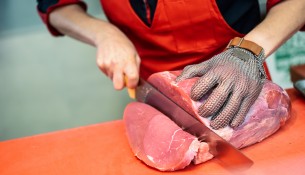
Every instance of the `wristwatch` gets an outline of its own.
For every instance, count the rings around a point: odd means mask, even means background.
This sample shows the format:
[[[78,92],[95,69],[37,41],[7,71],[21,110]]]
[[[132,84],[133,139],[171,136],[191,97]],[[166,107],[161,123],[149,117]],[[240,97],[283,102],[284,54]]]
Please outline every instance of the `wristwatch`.
[[[251,41],[247,40],[243,39],[245,38],[236,37],[234,38],[228,43],[227,48],[227,49],[233,47],[239,47],[247,50],[253,53],[256,57],[263,56],[264,56],[264,51],[262,47]]]
[[[238,48],[242,48],[247,50],[253,53],[254,57],[256,57],[257,65],[260,72],[260,76],[262,80],[265,80],[267,77],[266,73],[264,69],[263,63],[265,58],[264,51],[264,49],[260,46],[253,42],[248,40],[243,39],[245,38],[236,37],[232,39],[227,46],[226,49],[237,47]]]

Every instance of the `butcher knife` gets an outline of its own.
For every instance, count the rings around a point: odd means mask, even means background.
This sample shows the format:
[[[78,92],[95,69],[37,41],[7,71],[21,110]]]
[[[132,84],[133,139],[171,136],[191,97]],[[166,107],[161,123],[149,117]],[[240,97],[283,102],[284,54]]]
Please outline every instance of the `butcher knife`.
[[[150,84],[142,79],[141,78],[139,84],[136,88],[135,91],[128,89],[129,94],[131,98],[136,98],[137,101],[145,103],[157,109],[168,117],[173,121],[180,127],[185,131],[197,137],[201,141],[208,143],[210,148],[210,153],[218,160],[221,165],[225,168],[236,170],[246,169],[250,167],[254,162],[248,158],[232,145],[228,142],[218,135],[204,124],[202,123],[196,118],[190,114],[169,98]]]

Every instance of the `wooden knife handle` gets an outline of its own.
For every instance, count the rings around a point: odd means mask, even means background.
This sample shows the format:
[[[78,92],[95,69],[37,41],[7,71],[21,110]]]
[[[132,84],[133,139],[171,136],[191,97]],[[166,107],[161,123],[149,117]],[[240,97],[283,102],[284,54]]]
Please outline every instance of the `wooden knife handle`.
[[[128,80],[127,76],[124,76],[124,82],[128,92],[128,94],[131,99],[135,99],[136,97],[136,93],[135,89],[131,88],[129,88],[127,87],[128,81]]]

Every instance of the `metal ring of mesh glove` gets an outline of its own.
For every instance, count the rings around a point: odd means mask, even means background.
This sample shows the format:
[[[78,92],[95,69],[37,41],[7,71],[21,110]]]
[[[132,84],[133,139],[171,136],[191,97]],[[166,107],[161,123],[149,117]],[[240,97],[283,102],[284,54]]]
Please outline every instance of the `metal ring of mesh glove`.
[[[195,65],[186,66],[181,74],[177,77],[176,81],[181,81],[188,78],[196,77],[200,77],[191,89],[191,98],[196,101],[200,100],[209,90],[214,89],[208,98],[198,109],[199,115],[203,117],[211,117],[211,127],[214,129],[219,129],[228,125],[234,128],[238,126],[243,122],[248,111],[260,93],[266,76],[263,66],[263,60],[264,54],[263,52],[257,57],[248,50],[236,47],[233,47],[213,57],[209,60]]]

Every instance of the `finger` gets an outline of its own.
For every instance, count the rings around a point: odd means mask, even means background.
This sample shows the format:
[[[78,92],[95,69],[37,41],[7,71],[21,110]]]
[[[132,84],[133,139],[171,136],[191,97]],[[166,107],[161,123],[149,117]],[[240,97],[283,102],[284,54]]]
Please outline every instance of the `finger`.
[[[205,103],[201,105],[198,109],[198,112],[201,117],[208,117],[218,112],[225,102],[229,96],[230,92],[231,94],[232,87],[231,83],[225,83],[218,85],[216,89],[214,89],[212,93],[208,98]]]
[[[113,78],[113,71],[110,67],[110,66],[105,63],[102,59],[97,59],[96,62],[99,69],[108,77],[112,80]]]
[[[141,59],[137,53],[136,58],[135,62],[136,61],[137,68],[139,71],[141,60]]]
[[[238,111],[240,107],[242,99],[242,96],[238,93],[233,93],[226,103],[224,105],[220,112],[213,117],[210,124],[212,128],[217,130],[226,126],[229,125],[229,124],[231,120],[235,115]]]
[[[192,86],[191,93],[191,98],[196,101],[200,100],[203,96],[205,94],[212,88],[217,84],[219,77],[214,74],[211,72],[210,72],[205,75],[197,80],[195,84]]]
[[[113,77],[112,79],[114,88],[117,90],[121,90],[123,89],[125,84],[124,79],[124,75],[122,69],[118,68],[116,68],[113,73]]]
[[[232,121],[231,121],[230,125],[232,128],[236,128],[237,127],[244,122],[246,116],[250,108],[254,102],[256,98],[250,97],[246,97],[241,104],[240,109]]]
[[[205,74],[209,69],[209,62],[207,61],[205,62],[203,62],[199,64],[189,65],[185,67],[180,75],[176,78],[176,82],[179,82],[184,80],[187,79],[194,77],[199,77]]]
[[[138,57],[133,60],[135,61],[132,61],[128,62],[126,66],[125,65],[124,73],[127,78],[127,82],[126,86],[129,88],[134,88],[138,85],[139,77],[139,60],[140,60],[138,56],[135,57]]]
[[[96,62],[97,65],[100,70],[106,75],[107,75],[106,67],[104,65],[102,60],[101,59],[97,59]]]

